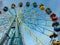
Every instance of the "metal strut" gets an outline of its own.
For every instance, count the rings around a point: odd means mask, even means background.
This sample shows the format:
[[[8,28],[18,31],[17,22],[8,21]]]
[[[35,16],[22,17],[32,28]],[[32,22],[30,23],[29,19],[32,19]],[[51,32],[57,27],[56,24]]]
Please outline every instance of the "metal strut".
[[[12,45],[23,45],[21,33],[20,35],[20,25],[18,23],[18,19],[16,15],[15,19],[16,23],[15,21],[15,38],[14,36],[15,40],[14,38],[14,44]]]

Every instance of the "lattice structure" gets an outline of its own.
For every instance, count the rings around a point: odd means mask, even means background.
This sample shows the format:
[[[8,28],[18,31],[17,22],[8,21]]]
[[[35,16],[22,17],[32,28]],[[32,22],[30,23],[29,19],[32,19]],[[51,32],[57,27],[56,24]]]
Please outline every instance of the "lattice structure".
[[[60,40],[59,36],[60,36],[58,33],[60,33],[60,24],[58,18],[60,17],[57,17],[55,13],[53,13],[51,9],[46,7],[44,4],[42,4],[38,5],[37,2],[29,3],[31,2],[26,2],[26,4],[23,8],[23,3],[21,2],[19,2],[17,7],[13,2],[13,5],[12,3],[10,7],[12,8],[8,8],[7,6],[3,6],[5,7],[2,9],[4,12],[3,16],[0,12],[1,17],[0,15],[0,33],[3,33],[3,36],[1,36],[0,41],[0,45],[26,45],[24,40],[25,40],[23,32],[24,30],[36,43],[36,45],[47,45],[43,42],[47,41],[45,40],[49,38],[50,40],[49,41],[51,42],[48,42],[48,45],[60,45],[60,43],[59,38]],[[36,35],[39,34],[41,35]]]

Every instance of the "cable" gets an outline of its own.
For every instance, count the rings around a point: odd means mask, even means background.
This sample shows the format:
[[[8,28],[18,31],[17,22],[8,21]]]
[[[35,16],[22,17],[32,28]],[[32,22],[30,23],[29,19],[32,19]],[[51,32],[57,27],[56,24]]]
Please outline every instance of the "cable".
[[[35,37],[40,41],[40,43],[42,43],[44,45],[38,38],[39,37],[36,37],[36,35],[30,30],[28,29],[30,28],[26,27],[25,23],[24,26],[25,29],[28,33],[28,35],[30,31],[30,34],[34,35],[35,36],[34,39]],[[40,45],[41,44],[39,44],[39,45]]]
[[[35,25],[37,27],[37,25],[35,24],[28,22],[29,24],[32,24]],[[48,31],[50,31],[50,32],[55,32],[47,29]],[[42,26],[46,26],[46,25],[42,25]],[[41,27],[41,26],[40,26]],[[47,27],[48,27],[48,26]]]

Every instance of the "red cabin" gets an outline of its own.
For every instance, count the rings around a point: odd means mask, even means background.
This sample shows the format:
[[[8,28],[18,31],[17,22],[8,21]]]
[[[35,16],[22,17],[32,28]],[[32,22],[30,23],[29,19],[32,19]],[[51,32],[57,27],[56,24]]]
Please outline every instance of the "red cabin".
[[[56,16],[56,14],[52,13],[50,16],[51,18]]]
[[[53,22],[54,21],[58,20],[58,17],[56,16],[51,18]]]

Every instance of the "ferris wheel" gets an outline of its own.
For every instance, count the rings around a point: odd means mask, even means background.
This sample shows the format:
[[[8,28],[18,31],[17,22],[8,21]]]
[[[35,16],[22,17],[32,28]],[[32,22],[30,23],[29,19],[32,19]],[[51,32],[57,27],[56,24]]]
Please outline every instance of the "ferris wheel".
[[[4,29],[6,30],[6,31],[2,37],[1,42],[0,40],[0,45],[26,45],[24,41],[24,37],[22,33],[24,31],[35,40],[36,44],[37,45],[46,45],[44,42],[46,41],[47,37],[50,39],[48,43],[48,45],[60,45],[60,34],[59,36],[60,32],[60,24],[58,20],[59,20],[59,17],[53,12],[52,12],[51,8],[47,7],[43,4],[38,5],[37,2],[29,3],[31,2],[26,2],[25,6],[24,7],[23,9],[23,3],[21,2],[19,2],[17,7],[14,3],[12,4],[11,5],[11,9],[6,6],[3,7],[5,8],[1,9],[7,14],[8,12],[8,15],[4,17],[8,17],[7,18],[3,18],[5,22],[6,25],[4,26],[5,28],[8,27],[7,29],[9,30]],[[3,23],[0,24],[2,25],[5,23],[1,24]],[[36,35],[39,34],[41,35]],[[7,19],[7,23],[6,21]],[[39,33],[36,33],[37,32]]]

